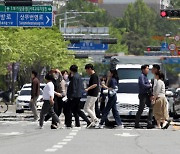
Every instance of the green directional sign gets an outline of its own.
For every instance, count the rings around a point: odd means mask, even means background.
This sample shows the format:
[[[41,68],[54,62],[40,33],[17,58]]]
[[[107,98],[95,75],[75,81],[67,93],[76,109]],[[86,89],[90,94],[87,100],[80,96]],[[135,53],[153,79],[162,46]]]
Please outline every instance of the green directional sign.
[[[5,6],[0,5],[0,12],[5,12]]]
[[[0,12],[52,12],[52,6],[0,6]]]

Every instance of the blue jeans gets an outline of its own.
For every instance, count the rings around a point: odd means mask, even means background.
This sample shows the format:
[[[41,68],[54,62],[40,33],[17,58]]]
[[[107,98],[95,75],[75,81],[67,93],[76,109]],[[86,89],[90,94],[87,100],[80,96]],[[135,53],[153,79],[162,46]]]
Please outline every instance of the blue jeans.
[[[119,126],[123,124],[122,123],[119,113],[117,109],[116,103],[117,99],[117,96],[115,95],[113,96],[108,96],[109,99],[106,106],[103,111],[102,117],[100,123],[100,125],[104,125],[103,124],[107,118],[108,115],[111,109],[112,109],[113,116],[115,120],[117,125]]]

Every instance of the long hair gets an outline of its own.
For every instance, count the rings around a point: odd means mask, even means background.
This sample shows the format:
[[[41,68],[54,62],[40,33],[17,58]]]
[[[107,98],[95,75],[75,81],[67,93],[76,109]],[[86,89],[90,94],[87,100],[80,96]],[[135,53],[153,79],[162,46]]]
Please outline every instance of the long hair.
[[[113,73],[112,78],[115,78],[118,82],[119,78],[117,72],[117,70],[110,70],[110,71],[112,75]]]

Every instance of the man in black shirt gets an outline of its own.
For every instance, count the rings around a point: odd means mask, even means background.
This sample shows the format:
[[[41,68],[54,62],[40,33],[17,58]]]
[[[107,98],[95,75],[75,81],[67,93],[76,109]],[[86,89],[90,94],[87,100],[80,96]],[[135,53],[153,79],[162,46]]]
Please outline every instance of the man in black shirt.
[[[97,99],[99,91],[99,79],[97,74],[95,73],[94,68],[92,64],[87,64],[85,67],[85,69],[88,75],[90,75],[89,86],[85,91],[87,92],[87,100],[85,104],[84,109],[89,115],[91,117],[91,121],[92,123],[89,127],[94,124],[98,123],[98,118],[96,117],[95,110],[95,103]]]

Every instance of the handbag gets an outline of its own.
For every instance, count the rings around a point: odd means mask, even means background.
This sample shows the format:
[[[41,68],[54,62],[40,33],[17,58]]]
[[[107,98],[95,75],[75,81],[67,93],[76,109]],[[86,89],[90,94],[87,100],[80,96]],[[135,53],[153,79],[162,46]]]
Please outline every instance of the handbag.
[[[115,95],[116,95],[117,91],[118,91],[118,87],[116,86],[115,85],[115,89],[109,90],[108,92],[111,97]]]

